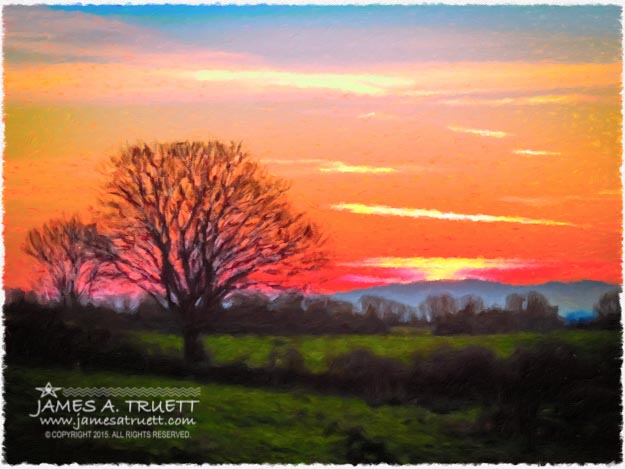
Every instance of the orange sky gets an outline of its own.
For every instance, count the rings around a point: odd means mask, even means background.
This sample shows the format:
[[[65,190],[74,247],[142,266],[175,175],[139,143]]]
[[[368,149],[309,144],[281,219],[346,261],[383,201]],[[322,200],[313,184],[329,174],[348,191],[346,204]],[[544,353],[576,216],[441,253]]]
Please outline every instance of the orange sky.
[[[214,138],[239,141],[276,174],[291,180],[293,205],[308,212],[328,236],[335,264],[317,276],[312,288],[325,292],[400,281],[474,277],[518,283],[587,279],[621,283],[621,102],[620,28],[614,32],[611,7],[591,7],[596,14],[585,23],[569,11],[500,9],[496,12],[480,7],[469,16],[452,7],[418,11],[412,25],[401,11],[384,10],[377,20],[359,18],[360,10],[278,11],[212,10],[204,16],[182,11],[174,20],[165,7],[149,10],[81,8],[11,7],[5,8],[5,146],[4,164],[5,286],[29,287],[34,267],[20,249],[27,230],[56,215],[77,212],[87,217],[95,206],[100,178],[96,167],[125,142]],[[560,25],[561,32],[542,24],[545,15]],[[212,31],[199,41],[193,31]],[[337,37],[324,40],[324,27]],[[383,42],[367,39],[373,30]],[[294,38],[289,48],[280,35]],[[517,48],[525,43],[525,57]]]

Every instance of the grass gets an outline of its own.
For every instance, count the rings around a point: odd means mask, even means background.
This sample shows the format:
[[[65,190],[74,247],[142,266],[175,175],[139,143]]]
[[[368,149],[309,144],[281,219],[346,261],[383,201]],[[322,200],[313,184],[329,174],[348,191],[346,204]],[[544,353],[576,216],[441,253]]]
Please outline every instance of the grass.
[[[578,461],[584,459],[584,445],[572,448],[543,439],[529,454],[519,438],[506,438],[496,433],[479,433],[474,424],[486,408],[468,407],[442,414],[415,405],[371,406],[361,399],[336,395],[322,395],[296,388],[277,390],[211,383],[199,383],[190,379],[178,379],[147,375],[131,375],[120,372],[87,373],[77,369],[49,369],[11,366],[4,370],[5,398],[5,457],[10,463],[27,462],[69,463],[124,462],[148,463],[185,462],[228,463],[348,463],[349,434],[355,428],[361,429],[360,447],[383,445],[386,453],[397,463],[460,462]],[[186,425],[192,436],[187,439],[47,439],[40,421],[27,415],[34,411],[40,394],[35,389],[49,382],[55,386],[104,387],[201,387],[200,403],[194,413],[197,425]],[[478,336],[435,336],[402,330],[399,334],[380,336],[311,336],[271,337],[216,335],[203,338],[217,363],[243,359],[251,366],[264,365],[273,347],[290,345],[299,348],[311,370],[323,370],[329,358],[357,347],[366,347],[379,355],[407,360],[417,351],[425,352],[444,345],[460,348],[475,345],[489,347],[502,357],[511,354],[516,347],[530,345],[544,337],[566,341],[578,346],[581,353],[595,353],[603,343],[620,343],[620,332],[563,330],[548,334],[524,333]],[[131,337],[149,349],[179,354],[182,343],[177,335],[140,332]],[[122,400],[116,399],[117,407],[124,408]]]
[[[116,387],[157,386],[163,387],[198,386],[197,382],[148,376],[132,376],[111,372],[89,374],[70,370],[12,367],[5,370],[6,429],[8,429],[6,446],[8,462],[95,462],[99,461],[154,462],[173,462],[194,461],[212,463],[346,463],[347,428],[361,427],[369,439],[385,442],[388,452],[400,463],[471,461],[491,461],[510,458],[509,451],[514,450],[512,443],[501,440],[484,441],[471,434],[458,434],[458,428],[467,428],[478,415],[477,408],[439,416],[418,406],[383,406],[372,408],[360,399],[322,396],[297,391],[281,392],[218,384],[202,384],[200,402],[194,414],[198,425],[186,427],[192,433],[189,439],[152,440],[148,439],[44,439],[44,429],[36,419],[27,416],[35,410],[39,393],[34,388],[50,382],[55,386],[112,386]]]
[[[521,332],[509,334],[477,335],[435,336],[421,330],[414,334],[410,334],[403,330],[387,335],[299,336],[211,335],[205,337],[204,342],[215,363],[226,363],[236,361],[245,362],[248,366],[257,367],[266,364],[270,353],[274,347],[293,346],[302,353],[306,366],[312,371],[317,372],[325,370],[330,358],[360,347],[367,348],[377,355],[399,359],[408,362],[416,352],[427,352],[443,346],[462,348],[469,346],[481,346],[491,349],[500,357],[510,356],[517,347],[530,345],[541,339],[548,338],[559,340],[578,346],[581,350],[591,352],[599,345],[607,343],[620,344],[620,332],[611,331],[561,330],[546,334],[530,332]],[[153,351],[160,351],[173,354],[180,354],[182,349],[182,338],[177,335],[143,331],[131,333],[131,337]]]

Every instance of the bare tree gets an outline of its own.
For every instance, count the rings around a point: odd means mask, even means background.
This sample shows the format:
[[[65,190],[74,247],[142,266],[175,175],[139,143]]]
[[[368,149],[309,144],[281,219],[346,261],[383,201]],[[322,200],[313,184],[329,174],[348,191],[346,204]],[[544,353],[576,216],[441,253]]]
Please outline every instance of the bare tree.
[[[105,250],[108,242],[107,238],[98,233],[95,224],[84,224],[78,216],[73,216],[68,219],[62,218],[51,220],[43,224],[42,228],[36,228],[29,231],[23,248],[26,253],[34,258],[43,268],[43,278],[40,279],[42,288],[46,290],[46,295],[61,302],[67,307],[72,307],[82,298],[91,294],[103,265],[97,258],[96,251]]]
[[[612,316],[616,317],[620,317],[621,311],[619,295],[619,290],[614,290],[602,294],[598,302],[594,306],[593,308],[595,312],[599,317],[603,318]]]
[[[438,319],[456,314],[458,310],[458,302],[454,297],[447,293],[444,293],[439,295],[430,295],[423,301],[419,304],[419,310],[423,316],[430,322]]]
[[[466,315],[475,315],[480,313],[485,310],[484,300],[480,297],[476,295],[468,294],[461,297],[459,301],[458,309]]]
[[[529,314],[533,314],[539,316],[553,316],[557,315],[558,311],[558,306],[551,306],[548,300],[542,293],[534,291],[530,291],[527,295],[527,304],[525,312]]]
[[[518,313],[523,310],[523,306],[527,299],[525,296],[516,293],[512,293],[507,295],[505,308],[506,310]]]
[[[113,247],[106,259],[115,267],[116,277],[128,281],[144,290],[179,319],[183,330],[185,359],[189,362],[201,360],[205,354],[198,335],[207,326],[224,299],[233,291],[246,289],[260,284],[276,286],[292,277],[296,273],[318,267],[325,260],[320,248],[322,240],[315,226],[293,211],[286,197],[288,186],[284,181],[269,175],[236,144],[226,145],[219,142],[180,142],[163,144],[128,146],[111,159],[110,175],[102,201],[105,208],[104,218]]]
[[[620,290],[614,290],[602,294],[597,304],[595,304],[593,309],[597,316],[592,322],[593,325],[602,328],[616,330],[621,329],[621,310],[619,294]]]
[[[408,321],[410,317],[417,313],[417,309],[402,303],[373,295],[364,295],[360,297],[361,311],[367,311],[370,304],[372,305],[380,318],[388,325],[396,325]]]

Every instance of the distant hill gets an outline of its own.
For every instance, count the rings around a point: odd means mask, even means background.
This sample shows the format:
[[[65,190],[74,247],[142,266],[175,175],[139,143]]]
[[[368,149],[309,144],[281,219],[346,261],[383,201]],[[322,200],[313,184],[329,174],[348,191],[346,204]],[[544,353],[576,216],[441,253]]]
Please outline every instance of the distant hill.
[[[538,291],[547,297],[551,304],[559,306],[559,314],[563,316],[573,312],[591,312],[595,303],[603,293],[616,289],[620,289],[620,285],[588,280],[568,283],[558,282],[551,282],[535,285],[512,285],[495,282],[469,279],[456,281],[429,281],[379,286],[336,293],[332,297],[357,304],[361,296],[366,295],[378,296],[412,306],[418,306],[428,295],[448,293],[455,297],[459,297],[469,294],[481,296],[487,306],[499,305],[504,307],[506,295],[513,293],[525,294],[531,291]]]

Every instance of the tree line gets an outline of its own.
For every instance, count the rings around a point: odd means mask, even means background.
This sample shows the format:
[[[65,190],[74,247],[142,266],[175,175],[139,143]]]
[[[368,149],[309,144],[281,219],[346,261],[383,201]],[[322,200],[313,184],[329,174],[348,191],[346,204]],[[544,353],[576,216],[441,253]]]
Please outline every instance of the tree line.
[[[405,325],[431,328],[434,334],[440,335],[463,334],[484,334],[505,333],[517,331],[537,331],[544,332],[565,327],[565,321],[559,314],[558,305],[551,305],[548,299],[539,292],[531,291],[526,294],[511,293],[506,297],[505,306],[486,306],[484,300],[476,295],[465,295],[458,298],[446,293],[435,295],[430,295],[416,307],[373,295],[363,295],[360,299],[360,308],[367,315],[377,317],[390,327]],[[619,298],[619,291],[615,290],[602,294],[593,308],[594,318],[574,326],[579,327],[610,329],[619,329],[621,313]]]
[[[607,292],[600,297],[594,308],[594,317],[584,322],[566,322],[558,315],[556,306],[552,306],[542,294],[533,291],[526,295],[510,294],[504,307],[486,307],[480,297],[473,295],[456,298],[446,294],[430,296],[417,307],[371,295],[363,295],[357,305],[327,296],[308,296],[299,291],[286,291],[272,297],[259,291],[247,292],[234,292],[217,312],[211,316],[210,331],[214,333],[274,335],[325,334],[388,334],[396,327],[409,326],[408,330],[429,329],[436,335],[509,333],[517,331],[531,331],[546,332],[563,327],[619,330],[621,314],[618,291]],[[37,310],[46,309],[73,322],[84,320],[90,322],[98,321],[105,327],[124,329],[144,329],[172,333],[179,332],[179,325],[175,317],[148,296],[142,299],[121,295],[115,297],[117,308],[101,305],[79,305],[68,310],[60,305],[40,305],[36,293],[10,288],[6,293],[5,313],[25,315]]]

